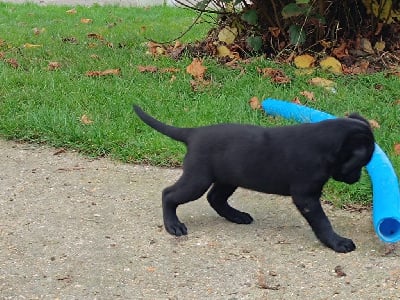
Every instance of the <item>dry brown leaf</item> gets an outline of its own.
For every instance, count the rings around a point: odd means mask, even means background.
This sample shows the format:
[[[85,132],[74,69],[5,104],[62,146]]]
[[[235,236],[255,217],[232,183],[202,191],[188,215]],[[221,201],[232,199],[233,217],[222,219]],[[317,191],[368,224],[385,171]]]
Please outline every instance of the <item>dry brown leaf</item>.
[[[203,66],[203,60],[202,60],[198,58],[194,58],[191,64],[187,66],[186,70],[192,77],[196,79],[203,80],[204,78],[205,73],[207,69],[207,67]]]
[[[325,40],[321,40],[319,43],[326,49],[328,49],[332,48],[333,43],[330,41]]]
[[[99,35],[101,34],[93,33],[88,33],[87,36],[89,38],[100,40],[104,40],[103,36]]]
[[[344,42],[342,42],[340,46],[332,50],[332,55],[339,59],[349,56],[347,46],[348,45]]]
[[[151,41],[147,43],[148,48],[148,52],[153,55],[164,55],[165,53],[165,48],[160,44]]]
[[[154,73],[158,71],[158,68],[155,66],[143,66],[139,65],[138,68],[139,72],[147,72]]]
[[[93,121],[85,114],[81,116],[81,123],[85,125],[89,125],[93,123]]]
[[[343,267],[339,265],[335,267],[334,272],[335,272],[337,277],[342,277],[347,276],[345,272],[343,271]]]
[[[114,75],[120,75],[121,73],[121,69],[107,69],[109,70],[99,71],[90,71],[86,72],[86,76],[93,77],[101,76]]]
[[[39,35],[45,31],[45,28],[41,28],[41,29],[35,27],[34,29],[33,27],[33,31],[34,35]]]
[[[19,65],[18,61],[14,58],[8,58],[10,59],[6,59],[5,62],[15,69],[16,69],[20,66]]]
[[[300,93],[300,94],[307,98],[307,99],[311,101],[315,101],[316,100],[315,97],[314,93],[309,91],[303,91],[301,92]]]
[[[326,88],[332,88],[336,86],[336,83],[333,81],[324,78],[318,77],[317,77],[310,79],[309,82],[312,85],[318,86]]]
[[[294,59],[294,63],[297,68],[309,68],[313,67],[315,60],[316,59],[312,56],[308,54],[303,54],[305,55],[300,55],[295,57]]]
[[[251,98],[248,102],[250,106],[253,110],[257,110],[261,109],[261,105],[259,100],[258,97],[255,96]]]
[[[383,22],[378,22],[375,33],[373,34],[375,35],[379,35],[381,32],[383,28],[384,24]],[[383,5],[385,5],[384,3]]]
[[[396,155],[400,155],[400,143],[398,143],[394,145],[394,151]]]
[[[369,123],[372,129],[378,128],[376,129],[380,128],[380,125],[376,120],[372,119],[368,121],[370,122]]]
[[[84,24],[89,24],[93,22],[93,20],[88,18],[83,18],[79,21]]]
[[[291,102],[297,104],[301,105],[302,104],[299,98],[299,97],[296,96],[294,99],[293,98]]]
[[[91,57],[89,58],[99,60],[100,58],[100,56],[96,54],[93,54],[89,56]]]
[[[49,62],[48,67],[48,71],[49,69],[51,71],[56,70],[61,68],[61,64],[59,62],[53,61],[54,62]]]
[[[288,83],[291,81],[289,77],[286,76],[282,70],[271,68],[265,68],[261,69],[257,67],[257,71],[265,77],[270,77],[272,82],[281,84]]]
[[[269,27],[268,30],[271,34],[271,35],[276,38],[280,35],[280,31],[281,32],[279,27]]]
[[[147,269],[147,272],[151,272],[151,273],[156,271],[156,268],[152,266],[148,267],[147,267],[146,271]]]
[[[66,11],[67,14],[76,14],[77,12],[78,11],[74,8],[71,9]]]
[[[64,42],[67,42],[73,44],[77,44],[78,42],[77,38],[73,37],[66,37],[62,38],[63,43]]]

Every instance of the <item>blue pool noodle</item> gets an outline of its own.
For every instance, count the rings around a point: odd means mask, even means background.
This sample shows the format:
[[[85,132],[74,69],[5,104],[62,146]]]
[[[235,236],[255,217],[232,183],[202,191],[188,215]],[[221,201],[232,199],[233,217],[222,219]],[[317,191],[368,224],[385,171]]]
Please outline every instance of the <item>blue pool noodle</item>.
[[[366,167],[371,179],[373,192],[373,223],[375,231],[378,236],[383,242],[394,243],[400,241],[400,201],[399,182],[395,172],[388,158],[379,146],[375,143],[375,149],[371,160]],[[323,120],[336,118],[333,115],[303,106],[285,101],[268,98],[262,102],[262,106],[267,114],[275,116],[280,116],[287,119],[292,119],[302,123],[313,122],[319,122]]]

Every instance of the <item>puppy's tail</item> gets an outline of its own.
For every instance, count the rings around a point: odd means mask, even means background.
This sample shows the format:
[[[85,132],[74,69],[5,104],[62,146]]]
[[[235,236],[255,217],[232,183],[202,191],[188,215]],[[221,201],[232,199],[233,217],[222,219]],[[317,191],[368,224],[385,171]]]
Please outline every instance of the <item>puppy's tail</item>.
[[[187,144],[187,141],[189,137],[190,133],[194,129],[190,128],[181,128],[168,125],[161,122],[151,116],[143,111],[139,106],[133,104],[133,108],[135,112],[144,123],[163,134],[173,139]]]

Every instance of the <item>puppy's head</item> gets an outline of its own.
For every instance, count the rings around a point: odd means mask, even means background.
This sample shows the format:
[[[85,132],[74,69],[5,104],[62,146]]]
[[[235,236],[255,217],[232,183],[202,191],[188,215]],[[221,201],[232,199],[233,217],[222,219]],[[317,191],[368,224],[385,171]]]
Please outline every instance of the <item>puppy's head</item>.
[[[372,131],[368,121],[359,115],[357,114],[351,114],[348,118],[353,120],[347,124],[341,145],[340,145],[336,160],[334,164],[332,175],[333,179],[350,184],[357,182],[360,178],[362,169],[371,159],[375,146]]]

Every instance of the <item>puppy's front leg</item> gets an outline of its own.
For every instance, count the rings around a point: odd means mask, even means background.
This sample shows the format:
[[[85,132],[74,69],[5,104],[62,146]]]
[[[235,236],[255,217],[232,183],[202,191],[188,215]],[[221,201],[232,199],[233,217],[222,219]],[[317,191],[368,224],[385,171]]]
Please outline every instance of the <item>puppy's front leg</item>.
[[[337,252],[344,253],[353,251],[356,247],[352,240],[343,237],[339,235],[334,231],[330,222],[323,210],[320,202],[319,195],[317,197],[313,196],[309,196],[293,195],[292,197],[294,202],[296,206],[307,221],[310,225],[312,229],[317,237],[323,244]]]

